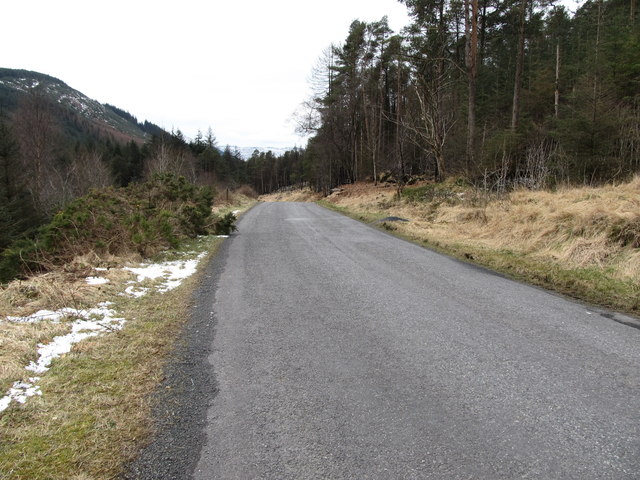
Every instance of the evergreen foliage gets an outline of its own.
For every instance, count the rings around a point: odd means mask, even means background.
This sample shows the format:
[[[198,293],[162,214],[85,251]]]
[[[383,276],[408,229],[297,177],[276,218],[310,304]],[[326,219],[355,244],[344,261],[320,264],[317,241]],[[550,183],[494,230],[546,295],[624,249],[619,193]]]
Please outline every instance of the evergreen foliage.
[[[298,117],[301,132],[313,134],[300,165],[303,179],[317,190],[326,192],[336,185],[366,179],[377,180],[384,170],[400,183],[414,175],[427,175],[440,182],[450,175],[462,175],[495,190],[523,185],[534,189],[561,183],[597,183],[630,176],[640,170],[640,21],[634,10],[634,0],[587,0],[572,17],[564,8],[547,1],[529,0],[492,1],[403,0],[413,21],[399,36],[390,31],[385,18],[377,22],[353,21],[343,45],[334,46],[322,57],[312,80],[314,92]],[[264,166],[272,160],[257,157],[248,163],[254,186],[262,193],[281,186],[289,180],[284,173],[275,181],[264,176]]]
[[[40,228],[34,240],[25,239],[17,241],[4,251],[0,263],[0,281],[8,281],[17,275],[43,270],[69,262],[76,257],[92,252],[103,254],[124,255],[135,253],[148,257],[166,248],[179,246],[184,239],[206,234],[215,226],[210,213],[214,194],[209,187],[198,187],[186,181],[185,177],[177,177],[171,174],[158,174],[146,182],[121,188],[111,187],[93,190],[87,195],[73,201],[54,216],[51,222]]]
[[[230,212],[221,217],[215,224],[214,231],[215,235],[229,235],[237,230],[235,223],[237,219],[234,213]]]
[[[19,147],[6,123],[0,121],[0,251],[7,247],[11,243],[39,225],[41,220],[34,207],[33,201],[26,189],[20,166],[18,162]]]

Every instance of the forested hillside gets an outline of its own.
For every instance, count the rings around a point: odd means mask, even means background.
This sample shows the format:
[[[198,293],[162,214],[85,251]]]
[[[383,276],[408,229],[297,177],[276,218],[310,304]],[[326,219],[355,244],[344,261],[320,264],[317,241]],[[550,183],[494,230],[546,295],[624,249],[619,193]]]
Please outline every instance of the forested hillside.
[[[232,148],[220,149],[211,128],[206,134],[200,133],[190,141],[179,130],[168,132],[149,122],[140,122],[128,112],[111,105],[102,105],[54,78],[44,74],[19,70],[0,69],[0,252],[17,239],[27,237],[73,200],[86,194],[93,188],[112,186],[125,186],[152,178],[155,173],[170,173],[184,177],[193,184],[235,188],[249,182],[247,164]]]
[[[281,171],[274,161],[267,176],[280,179],[294,171],[293,181],[304,179],[318,191],[326,191],[335,185],[392,174],[399,181],[417,175],[440,180],[452,175],[463,175],[486,188],[502,190],[515,186],[537,188],[563,183],[594,184],[627,177],[640,170],[640,27],[635,0],[588,0],[573,15],[553,1],[525,0],[404,0],[413,21],[400,35],[390,31],[385,18],[372,24],[354,20],[344,42],[323,52],[312,77],[313,94],[300,111],[297,118],[301,131],[312,134],[305,155]]]
[[[303,183],[325,193],[336,185],[362,180],[392,179],[401,185],[417,177],[440,181],[450,176],[461,176],[488,190],[503,191],[520,186],[534,189],[562,184],[593,184],[625,179],[640,171],[640,29],[635,0],[588,0],[574,14],[548,0],[403,0],[413,21],[400,34],[391,31],[385,18],[373,23],[354,20],[343,43],[328,48],[320,57],[312,76],[313,93],[296,114],[299,130],[310,137],[306,149],[294,149],[281,155],[257,151],[246,161],[232,148],[219,149],[212,130],[188,140],[179,130],[168,133],[148,122],[140,122],[123,109],[93,101],[55,78],[33,72],[0,69],[0,210],[2,214],[0,249],[42,223],[56,211],[93,187],[112,185],[125,186],[164,171],[180,175],[195,183],[234,188],[247,183],[260,194]]]

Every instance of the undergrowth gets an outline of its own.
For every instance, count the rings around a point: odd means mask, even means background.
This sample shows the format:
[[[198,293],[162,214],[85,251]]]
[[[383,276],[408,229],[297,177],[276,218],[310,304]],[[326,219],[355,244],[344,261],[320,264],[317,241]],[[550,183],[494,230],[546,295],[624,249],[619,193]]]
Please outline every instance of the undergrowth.
[[[123,330],[85,340],[75,345],[70,353],[56,360],[53,366],[41,379],[42,396],[35,396],[23,405],[13,405],[0,416],[0,479],[105,480],[117,478],[126,463],[136,456],[151,432],[151,394],[163,378],[163,367],[181,329],[189,317],[191,292],[199,282],[199,273],[185,281],[180,287],[165,293],[155,292],[141,298],[111,296],[112,306],[127,322]],[[202,252],[210,252],[201,262],[204,266],[223,240],[214,237],[185,242],[183,251],[193,255]],[[174,257],[181,260],[185,255],[178,251]],[[39,328],[46,327],[45,323],[33,325]],[[29,326],[20,323],[16,328]],[[162,254],[171,258],[169,251]],[[41,332],[52,335],[57,332]]]
[[[157,174],[150,181],[121,188],[110,187],[93,190],[89,194],[74,201],[54,216],[51,222],[40,229],[34,239],[23,239],[15,242],[3,252],[0,258],[0,282],[6,282],[15,278],[36,272],[47,271],[67,263],[77,257],[89,254],[125,256],[134,253],[148,258],[167,248],[177,248],[184,240],[216,231],[233,231],[235,218],[227,217],[219,219],[212,215],[213,191],[209,188],[192,185],[183,178],[168,174]]]

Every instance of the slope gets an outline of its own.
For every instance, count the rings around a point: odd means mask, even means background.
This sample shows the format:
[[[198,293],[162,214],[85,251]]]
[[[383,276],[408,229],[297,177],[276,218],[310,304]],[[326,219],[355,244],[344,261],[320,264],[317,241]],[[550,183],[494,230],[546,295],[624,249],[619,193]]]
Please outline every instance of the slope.
[[[151,134],[162,130],[158,127],[147,122],[143,123],[138,122],[136,118],[124,111],[110,105],[106,105],[92,99],[72,88],[62,81],[49,75],[31,71],[0,68],[0,116],[13,117],[20,107],[22,101],[27,95],[35,94],[44,96],[51,104],[54,115],[60,119],[66,134],[73,138],[80,139],[88,136],[111,137],[122,142],[135,141],[141,144],[148,139]]]

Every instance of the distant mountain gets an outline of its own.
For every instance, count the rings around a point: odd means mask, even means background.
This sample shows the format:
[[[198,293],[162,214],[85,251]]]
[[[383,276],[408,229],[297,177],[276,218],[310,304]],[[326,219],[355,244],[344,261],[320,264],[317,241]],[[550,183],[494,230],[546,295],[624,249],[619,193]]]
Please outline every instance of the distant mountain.
[[[232,150],[235,149],[239,152],[243,159],[247,160],[252,156],[255,150],[257,150],[261,153],[271,151],[276,157],[281,156],[286,152],[293,150],[294,147],[289,147],[285,148],[279,147],[232,147]]]
[[[163,132],[161,128],[148,122],[141,123],[133,116],[127,112],[111,105],[101,103],[68,86],[63,81],[45,74],[24,70],[19,70],[0,68],[0,116],[11,116],[18,110],[22,97],[33,92],[44,95],[54,108],[56,114],[68,135],[74,138],[85,138],[97,135],[101,137],[112,137],[116,140],[127,142],[131,140],[141,143],[149,139],[151,135]]]

